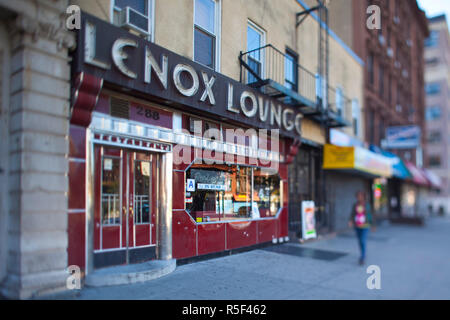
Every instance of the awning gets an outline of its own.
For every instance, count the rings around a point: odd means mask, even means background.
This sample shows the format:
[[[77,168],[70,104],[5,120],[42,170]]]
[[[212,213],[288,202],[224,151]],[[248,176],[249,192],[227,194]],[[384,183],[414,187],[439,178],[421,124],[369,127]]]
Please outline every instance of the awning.
[[[355,172],[377,177],[379,176],[388,178],[392,176],[392,160],[382,155],[373,152],[364,148],[355,146],[353,147],[343,147],[328,144],[324,146],[324,155],[323,168],[326,169]]]
[[[393,177],[394,177],[402,179],[411,179],[412,177],[411,173],[410,173],[402,159],[400,158],[396,155],[392,153],[386,151],[376,146],[372,145],[371,145],[369,149],[374,152],[382,155],[391,159],[392,161],[392,173]]]
[[[440,189],[442,186],[442,181],[440,177],[430,170],[427,169],[423,169],[425,175],[430,183],[431,187],[434,189]]]
[[[429,186],[430,184],[425,174],[418,168],[412,163],[406,161],[405,163],[412,176],[412,178],[410,180],[414,183],[418,185],[425,186]]]

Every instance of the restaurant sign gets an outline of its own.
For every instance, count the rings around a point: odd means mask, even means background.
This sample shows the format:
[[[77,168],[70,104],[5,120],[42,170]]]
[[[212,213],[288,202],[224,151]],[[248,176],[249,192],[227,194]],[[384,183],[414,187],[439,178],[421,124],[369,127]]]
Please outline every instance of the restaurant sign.
[[[301,125],[302,115],[297,108],[293,108],[250,87],[218,73],[207,67],[192,61],[146,40],[132,34],[125,30],[83,12],[81,28],[77,34],[77,49],[74,55],[74,72],[79,73],[83,72],[104,80],[106,86],[125,91],[185,111],[202,115],[208,114],[222,121],[229,121],[256,129],[280,129],[280,135],[297,139],[301,137]]]

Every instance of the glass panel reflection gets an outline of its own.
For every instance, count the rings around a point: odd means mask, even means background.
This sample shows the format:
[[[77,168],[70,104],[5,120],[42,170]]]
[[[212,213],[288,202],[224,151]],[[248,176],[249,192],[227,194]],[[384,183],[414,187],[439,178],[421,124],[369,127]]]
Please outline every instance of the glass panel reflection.
[[[121,159],[115,158],[104,158],[102,164],[102,225],[111,225],[120,224],[120,163]]]
[[[231,221],[247,219],[254,219],[275,216],[280,206],[280,179],[277,172],[268,171],[264,169],[233,165],[208,165],[198,164],[193,166],[187,171],[186,178],[186,209],[195,221],[200,222],[223,221]],[[252,179],[254,180],[252,190]]]
[[[146,161],[135,161],[134,176],[134,220],[136,224],[150,223],[150,195],[151,167],[150,162]]]

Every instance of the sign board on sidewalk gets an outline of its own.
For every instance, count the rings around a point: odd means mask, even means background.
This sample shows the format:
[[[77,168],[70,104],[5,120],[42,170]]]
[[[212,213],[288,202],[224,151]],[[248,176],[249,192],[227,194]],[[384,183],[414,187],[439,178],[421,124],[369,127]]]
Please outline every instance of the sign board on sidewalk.
[[[304,240],[318,237],[317,236],[317,235],[315,227],[315,206],[314,201],[302,201],[302,236]]]

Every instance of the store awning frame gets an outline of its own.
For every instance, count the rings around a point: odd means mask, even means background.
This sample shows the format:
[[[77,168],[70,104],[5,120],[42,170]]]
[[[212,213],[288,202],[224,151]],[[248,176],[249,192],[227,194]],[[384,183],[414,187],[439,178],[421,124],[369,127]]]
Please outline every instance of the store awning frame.
[[[401,158],[394,154],[390,152],[384,150],[376,146],[372,145],[368,148],[374,152],[382,155],[391,159],[392,159],[392,173],[393,177],[405,180],[413,178],[410,172],[405,164]]]
[[[431,185],[424,172],[423,172],[412,163],[406,160],[405,164],[412,176],[409,180],[408,178],[407,181],[409,181],[419,186],[428,187],[432,186]]]

